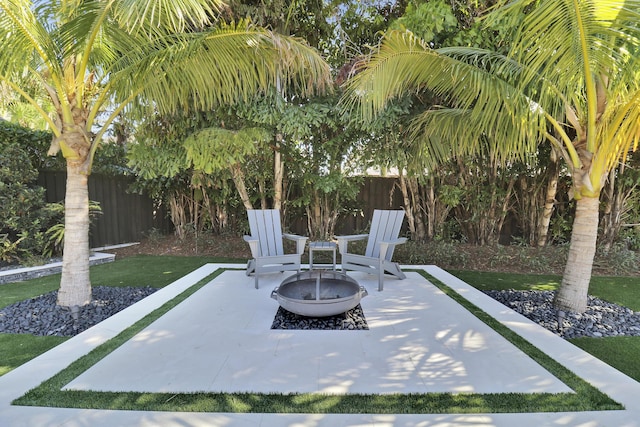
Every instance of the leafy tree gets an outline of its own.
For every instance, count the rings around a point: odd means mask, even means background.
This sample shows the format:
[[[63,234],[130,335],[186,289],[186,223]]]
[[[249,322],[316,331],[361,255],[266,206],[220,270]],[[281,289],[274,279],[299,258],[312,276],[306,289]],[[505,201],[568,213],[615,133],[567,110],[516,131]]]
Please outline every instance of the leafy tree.
[[[556,210],[557,191],[561,178],[566,178],[566,172],[562,169],[555,149],[547,145],[540,145],[535,155],[527,156],[526,161],[517,162],[510,167],[517,175],[517,182],[515,190],[515,207],[513,211],[519,230],[528,244],[543,247],[550,241],[549,227],[552,215]]]
[[[459,195],[460,199],[454,210],[455,217],[460,226],[461,233],[469,243],[480,245],[494,244],[498,242],[507,214],[512,209],[514,187],[516,180],[515,172],[502,167],[497,159],[496,153],[487,147],[486,152],[481,155],[466,157],[457,157],[455,161],[457,185],[461,190]]]
[[[181,239],[191,227],[197,232],[207,229],[217,232],[223,232],[229,224],[227,220],[241,214],[240,209],[251,209],[258,200],[263,208],[272,194],[267,188],[272,179],[268,165],[273,164],[273,153],[270,136],[265,130],[254,127],[252,123],[238,116],[235,108],[219,108],[208,112],[162,115],[158,114],[145,119],[136,132],[136,143],[130,144],[128,153],[129,165],[136,171],[138,178],[138,187],[146,189],[169,206],[176,233]]]
[[[269,136],[265,130],[260,128],[244,128],[238,131],[230,130],[219,128],[206,128],[198,131],[188,136],[183,143],[189,161],[195,169],[206,174],[216,173],[225,170],[229,171],[239,195],[246,209],[254,209],[253,204],[245,183],[245,175],[241,166],[251,156],[255,154],[260,143],[264,144],[269,140]]]
[[[603,200],[604,208],[601,223],[601,231],[600,240],[602,248],[607,251],[612,247],[624,226],[633,228],[640,218],[637,211],[640,207],[640,194],[636,191],[640,184],[640,152],[636,151],[626,162],[620,164],[615,168],[611,170],[606,186],[603,192]]]
[[[317,97],[304,104],[292,106],[285,111],[283,122],[288,123],[285,129],[290,143],[285,148],[284,155],[290,158],[288,180],[292,196],[291,203],[294,207],[303,208],[307,219],[307,228],[310,238],[328,240],[333,236],[339,215],[356,199],[359,188],[359,179],[353,176],[353,171],[362,164],[356,163],[360,155],[354,145],[358,138],[359,129],[349,117],[342,115],[335,98],[327,97]]]
[[[330,0],[326,2],[325,16],[331,26],[330,33],[326,39],[320,41],[318,48],[322,50],[328,61],[334,68],[339,69],[346,63],[362,55],[369,46],[377,44],[380,39],[382,33],[388,29],[390,24],[404,13],[407,1],[403,0],[394,1],[360,0],[356,1]]]
[[[406,93],[377,116],[372,126],[380,137],[369,147],[383,147],[375,156],[379,163],[388,167],[396,167],[401,171],[399,185],[403,195],[407,221],[412,238],[417,240],[453,237],[445,234],[445,222],[450,212],[455,209],[456,230],[462,239],[478,244],[482,244],[497,240],[508,208],[512,202],[507,197],[502,204],[495,201],[497,197],[513,194],[512,176],[502,176],[510,173],[508,167],[500,167],[484,155],[461,157],[436,167],[419,162],[407,150],[407,131],[409,121],[427,106],[439,105],[444,101],[433,93],[427,91],[416,93]],[[402,16],[390,23],[390,29],[410,30],[432,48],[447,46],[457,43],[472,46],[499,46],[500,31],[482,31],[477,19],[494,1],[456,1],[432,0],[430,1],[409,1]],[[454,182],[467,184],[469,188],[453,187]],[[468,168],[473,168],[480,173],[469,175]],[[487,167],[475,167],[483,162]],[[504,188],[495,187],[499,183],[504,184]]]
[[[398,32],[389,32],[378,49],[349,86],[352,102],[362,104],[365,114],[371,116],[382,109],[390,98],[426,86],[444,99],[443,107],[427,109],[414,124],[415,139],[422,142],[420,149],[432,159],[447,157],[454,153],[475,153],[480,147],[478,141],[485,137],[504,161],[534,151],[537,144],[544,140],[553,145],[565,161],[572,177],[571,195],[576,201],[576,211],[566,270],[555,302],[558,309],[585,311],[597,237],[599,197],[611,169],[626,158],[628,152],[636,149],[640,132],[640,81],[638,75],[640,36],[640,2],[633,0],[604,2],[593,0],[516,0],[498,2],[500,7],[487,18],[488,25],[498,23],[514,29],[508,55],[475,48],[445,48],[434,50],[411,34]]]
[[[282,80],[286,89],[308,93],[325,85],[329,77],[328,67],[316,52],[298,39],[278,35],[245,22],[227,24],[217,19],[222,3],[208,0],[180,0],[168,2],[161,0],[64,0],[49,2],[22,0],[0,0],[0,79],[36,107],[55,135],[49,152],[61,151],[66,161],[67,179],[63,270],[57,304],[64,306],[77,306],[87,304],[91,298],[89,271],[89,223],[87,178],[91,171],[96,151],[106,131],[120,113],[128,110],[156,108],[162,113],[194,106],[202,109],[248,97]],[[24,87],[23,78],[26,73],[36,77],[39,87],[47,93],[56,111],[56,117],[51,119]],[[97,118],[107,106],[112,106],[108,117],[98,123]]]

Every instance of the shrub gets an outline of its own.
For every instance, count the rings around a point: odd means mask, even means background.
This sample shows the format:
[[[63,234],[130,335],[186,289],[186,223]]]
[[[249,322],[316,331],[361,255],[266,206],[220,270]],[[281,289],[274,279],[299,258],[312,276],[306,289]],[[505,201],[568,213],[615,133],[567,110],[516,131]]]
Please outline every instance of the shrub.
[[[640,251],[640,226],[636,225],[637,226],[630,227],[622,231],[619,236],[621,241],[625,243],[630,250],[635,251]]]
[[[44,231],[50,227],[53,213],[45,201],[45,190],[34,185],[38,172],[33,167],[28,153],[15,143],[10,143],[6,145],[0,143],[0,207],[0,236],[2,236],[2,248],[0,253],[1,261],[6,262],[20,262],[44,254],[47,238]]]
[[[458,245],[453,243],[440,241],[433,241],[426,244],[412,241],[408,241],[407,243],[397,246],[394,255],[393,260],[402,264],[415,265],[425,265],[434,264],[445,265],[451,268],[464,268],[468,262],[468,254],[462,251],[456,249]]]
[[[623,243],[615,243],[609,250],[605,251],[600,247],[598,248],[594,262],[594,266],[612,274],[623,274],[636,273],[640,268],[640,257],[638,253],[631,250]]]

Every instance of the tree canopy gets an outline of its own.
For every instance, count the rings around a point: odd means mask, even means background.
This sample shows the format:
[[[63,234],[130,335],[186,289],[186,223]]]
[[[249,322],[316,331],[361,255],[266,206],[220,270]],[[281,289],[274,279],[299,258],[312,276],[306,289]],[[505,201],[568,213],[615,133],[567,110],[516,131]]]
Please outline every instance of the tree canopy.
[[[389,31],[368,59],[362,62],[355,77],[348,83],[348,105],[358,105],[366,118],[373,118],[393,99],[408,92],[429,89],[441,100],[441,104],[426,109],[413,121],[412,132],[416,152],[432,164],[455,155],[478,153],[488,144],[503,163],[533,153],[540,142],[547,141],[564,159],[573,177],[572,194],[578,203],[567,269],[556,302],[559,308],[581,311],[585,309],[597,234],[599,195],[610,172],[617,163],[625,161],[629,152],[637,148],[640,135],[640,86],[638,77],[640,29],[640,3],[634,0],[605,2],[586,0],[542,1],[516,0],[498,2],[495,10],[485,18],[488,30],[497,23],[513,27],[508,53],[472,47],[446,47],[435,49],[409,32]]]

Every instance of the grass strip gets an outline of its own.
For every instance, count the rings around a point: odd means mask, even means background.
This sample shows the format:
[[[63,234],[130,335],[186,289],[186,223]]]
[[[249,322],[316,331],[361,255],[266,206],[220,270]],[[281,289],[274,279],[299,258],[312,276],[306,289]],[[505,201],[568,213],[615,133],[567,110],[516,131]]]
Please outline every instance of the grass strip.
[[[10,334],[0,333],[0,376],[5,374],[10,371],[34,358],[67,340],[69,337],[47,336],[35,336],[28,334]]]
[[[592,406],[594,410],[624,409],[624,407],[553,359],[513,331],[467,300],[442,282],[423,271],[419,272],[446,294],[464,307],[475,316],[517,347],[562,382],[575,391],[575,394],[562,394],[568,399],[576,400],[575,405],[582,407]]]
[[[74,362],[70,366],[13,402],[17,405],[96,409],[200,412],[261,413],[323,413],[346,414],[364,413],[381,414],[496,413],[561,412],[623,409],[620,405],[575,375],[443,284],[425,273],[421,273],[444,292],[521,349],[575,391],[575,393],[506,393],[484,394],[422,393],[408,394],[362,394],[328,395],[312,393],[289,394],[235,393],[151,393],[127,392],[62,391],[61,388],[199,289],[211,280],[212,276],[204,279],[101,346]]]

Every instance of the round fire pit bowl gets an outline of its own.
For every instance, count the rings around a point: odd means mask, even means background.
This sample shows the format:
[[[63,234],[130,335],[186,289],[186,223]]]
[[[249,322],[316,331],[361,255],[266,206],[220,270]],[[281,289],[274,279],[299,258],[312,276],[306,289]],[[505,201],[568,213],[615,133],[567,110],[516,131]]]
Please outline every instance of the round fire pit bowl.
[[[293,275],[286,279],[272,291],[271,298],[276,299],[283,309],[302,316],[313,317],[323,317],[332,316],[346,312],[357,306],[362,298],[368,294],[365,288],[361,286],[352,278],[341,272],[322,270],[312,270]]]

